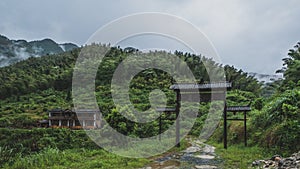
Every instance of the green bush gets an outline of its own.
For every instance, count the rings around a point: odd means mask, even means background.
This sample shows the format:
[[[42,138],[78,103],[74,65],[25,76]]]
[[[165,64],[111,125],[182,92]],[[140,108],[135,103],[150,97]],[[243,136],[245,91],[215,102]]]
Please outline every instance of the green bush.
[[[300,92],[299,88],[295,88],[292,90],[287,90],[284,92],[277,95],[273,96],[272,100],[262,108],[261,112],[256,112],[250,122],[252,127],[249,130],[254,134],[251,134],[251,138],[254,142],[259,143],[263,146],[272,150],[278,152],[278,151],[284,154],[291,153],[300,149],[298,142],[300,139],[300,100]]]

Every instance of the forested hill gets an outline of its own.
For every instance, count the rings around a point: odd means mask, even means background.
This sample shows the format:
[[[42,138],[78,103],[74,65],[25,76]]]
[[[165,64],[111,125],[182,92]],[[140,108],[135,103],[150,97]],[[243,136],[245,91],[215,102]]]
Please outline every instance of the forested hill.
[[[40,57],[33,57],[7,67],[0,68],[0,127],[14,127],[21,128],[28,126],[35,126],[37,120],[47,118],[47,110],[55,108],[73,108],[72,104],[71,90],[73,70],[76,60],[82,48],[78,48],[71,51],[59,54]],[[130,53],[135,52],[135,50],[123,49],[116,47],[111,47],[111,49],[104,58],[98,70],[96,81],[96,91],[98,99],[98,103],[103,108],[102,113],[109,114],[113,111],[114,107],[111,98],[111,81],[114,72],[117,67]],[[150,70],[141,71],[130,83],[132,88],[131,92],[132,100],[141,109],[147,109],[149,105],[148,95],[154,89],[160,88],[169,95],[173,94],[167,89],[174,82],[172,77],[165,73],[159,70]],[[209,78],[206,69],[203,64],[204,61],[209,69],[218,71],[222,65],[204,57],[176,51],[174,55],[177,55],[188,64],[197,79],[203,82],[208,82]],[[226,73],[227,80],[233,82],[233,89],[238,89],[246,91],[252,91],[257,97],[261,89],[261,84],[241,70],[238,70],[232,66],[223,66]],[[153,55],[163,55],[167,52],[152,52]],[[102,45],[92,45],[95,49],[103,47]],[[172,100],[168,102],[172,105]]]
[[[77,48],[71,51],[53,55],[48,55],[41,57],[32,57],[28,59],[9,66],[0,68],[0,128],[32,128],[37,127],[37,121],[48,118],[47,111],[55,108],[68,109],[73,108],[71,91],[73,70],[78,55],[86,48]],[[111,80],[118,65],[131,54],[139,51],[128,48],[124,49],[117,47],[111,47],[99,67],[95,85],[97,101],[103,116],[108,123],[114,128],[123,134],[144,137],[154,136],[158,134],[158,120],[145,124],[134,123],[123,116],[119,113],[112,99],[111,92]],[[204,57],[178,51],[171,55],[176,55],[188,65],[196,78],[202,82],[209,82],[209,77],[206,69],[212,72],[217,72],[223,67],[226,72],[227,80],[233,82],[233,88],[246,91],[251,91],[251,98],[258,97],[261,86],[253,77],[248,76],[248,74],[231,66],[224,66]],[[167,73],[157,69],[147,69],[137,74],[131,81],[129,93],[130,100],[138,110],[147,110],[150,106],[149,96],[153,90],[158,89],[163,90],[167,98],[167,106],[174,106],[175,101],[174,92],[168,89],[174,83],[174,79]],[[163,57],[168,54],[163,51],[155,51],[157,52],[143,53],[140,56],[151,55],[155,55],[161,57],[163,63],[159,64],[174,66]],[[206,105],[201,111],[201,118],[199,118],[196,126],[193,131],[197,133],[202,125],[208,110]],[[165,119],[162,128],[164,130],[175,121]],[[100,49],[106,46],[93,44],[90,48],[94,50]],[[132,113],[127,106],[123,106],[121,111]],[[248,93],[241,93],[240,96],[246,98],[244,94],[248,95]],[[183,65],[176,65],[180,67]],[[131,71],[129,69],[124,71]]]
[[[46,39],[33,41],[19,40],[11,40],[6,37],[2,35],[0,35],[0,67],[7,66],[22,60],[24,60],[30,57],[36,57],[46,55],[62,53],[62,52],[69,51],[75,48],[78,48],[78,46],[72,43],[67,43],[59,44],[54,41],[50,39]]]
[[[80,52],[81,48],[59,54],[35,58],[33,57],[15,64],[11,66],[0,68],[0,91],[1,95],[0,98],[3,99],[13,96],[18,96],[51,88],[58,90],[69,90],[71,86],[72,73],[75,62]],[[204,57],[182,52],[175,52],[175,55],[177,55],[188,64],[197,79],[203,81],[208,82],[209,80],[206,69],[203,64],[205,61],[209,67],[216,69],[223,67],[226,73],[227,80],[233,82],[233,88],[253,92],[257,94],[259,93],[261,86],[258,81],[241,70],[238,70],[232,66],[223,66],[219,63],[215,63],[212,59],[208,59]],[[112,76],[119,63],[128,56],[131,51],[127,49],[124,50],[120,48],[112,47],[110,51],[99,68],[98,74],[102,77],[100,84],[109,84]],[[161,52],[157,52],[158,56]]]

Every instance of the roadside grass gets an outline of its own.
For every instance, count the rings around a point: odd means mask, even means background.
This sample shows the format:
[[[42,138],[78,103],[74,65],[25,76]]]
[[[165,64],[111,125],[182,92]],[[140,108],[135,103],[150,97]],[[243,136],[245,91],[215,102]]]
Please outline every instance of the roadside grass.
[[[72,149],[60,150],[56,148],[51,148],[49,147],[44,149],[39,152],[28,155],[23,156],[22,154],[19,154],[14,158],[9,161],[5,162],[2,166],[2,168],[7,169],[41,169],[46,168],[69,169],[89,169],[100,168],[106,169],[110,168],[131,169],[141,168],[150,163],[155,159],[159,157],[164,155],[169,154],[180,151],[184,149],[188,146],[188,142],[184,138],[181,142],[181,147],[174,147],[165,153],[157,156],[146,158],[130,158],[122,157],[106,151],[102,149],[94,149],[76,148]]]
[[[223,144],[221,143],[210,142],[207,144],[210,144],[216,147],[216,153],[224,160],[223,167],[227,169],[242,169],[251,168],[251,163],[256,160],[261,159],[267,159],[271,157],[271,154],[265,151],[265,149],[255,146],[250,147],[246,147],[242,144],[229,145],[227,149],[227,150],[223,148]]]
[[[42,151],[28,156],[15,158],[13,161],[7,163],[2,167],[6,169],[38,169],[49,168],[70,169],[74,168],[75,169],[86,169],[101,168],[105,169],[109,168],[132,169],[142,167],[150,161],[146,159],[137,159],[121,157],[101,149],[95,150],[90,150],[82,148],[80,149],[70,149],[62,151],[52,148],[47,148]]]

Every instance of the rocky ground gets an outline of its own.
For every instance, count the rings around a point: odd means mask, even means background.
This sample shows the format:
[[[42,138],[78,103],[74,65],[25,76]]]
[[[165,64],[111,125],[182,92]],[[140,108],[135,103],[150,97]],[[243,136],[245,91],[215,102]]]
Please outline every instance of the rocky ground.
[[[213,169],[220,168],[221,163],[222,165],[222,161],[215,153],[215,147],[208,145],[203,143],[198,140],[189,138],[189,142],[191,143],[191,146],[187,148],[187,149],[177,153],[170,154],[166,156],[155,159],[152,163],[141,169]]]
[[[276,169],[300,169],[300,151],[297,153],[295,153],[291,155],[292,156],[285,158],[280,157],[282,156],[276,155],[271,158],[272,159],[262,160],[257,160],[252,163],[252,167],[261,169],[260,168],[264,169],[266,168],[271,169],[269,168]]]

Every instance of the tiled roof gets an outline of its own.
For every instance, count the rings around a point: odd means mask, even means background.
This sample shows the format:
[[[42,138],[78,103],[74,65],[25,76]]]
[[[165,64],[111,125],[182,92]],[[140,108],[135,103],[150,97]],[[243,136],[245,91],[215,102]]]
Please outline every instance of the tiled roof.
[[[161,112],[175,112],[175,108],[157,108],[156,111]]]
[[[242,111],[240,112],[245,111],[251,111],[251,110],[250,106],[230,106],[229,108],[228,106],[226,110],[230,112],[235,112]]]
[[[170,89],[175,90],[184,90],[195,89],[202,90],[219,89],[230,89],[232,86],[232,84],[228,82],[219,82],[217,83],[208,83],[204,84],[190,83],[183,83],[175,84],[170,87]]]

